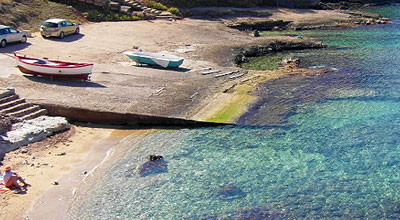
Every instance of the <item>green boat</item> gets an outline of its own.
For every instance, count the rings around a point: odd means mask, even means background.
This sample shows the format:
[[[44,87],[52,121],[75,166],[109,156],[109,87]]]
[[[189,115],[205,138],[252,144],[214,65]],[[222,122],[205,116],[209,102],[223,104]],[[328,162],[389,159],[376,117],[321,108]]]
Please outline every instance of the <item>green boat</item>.
[[[145,64],[149,65],[160,66],[166,68],[176,68],[180,66],[183,62],[184,58],[172,55],[157,53],[139,52],[127,51],[123,53],[130,58],[130,59],[139,64]]]

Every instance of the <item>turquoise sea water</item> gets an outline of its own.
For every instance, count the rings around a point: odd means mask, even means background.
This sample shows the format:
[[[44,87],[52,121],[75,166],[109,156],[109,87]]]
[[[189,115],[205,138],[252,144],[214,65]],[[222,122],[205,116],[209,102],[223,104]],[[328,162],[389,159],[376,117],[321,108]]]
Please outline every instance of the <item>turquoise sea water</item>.
[[[86,198],[78,199],[69,218],[76,219],[305,219],[400,219],[400,32],[400,5],[372,9],[393,18],[397,23],[390,25],[370,26],[347,30],[305,32],[304,35],[318,37],[335,47],[320,51],[311,51],[292,55],[300,57],[304,66],[323,66],[338,70],[319,76],[285,78],[263,85],[258,94],[264,98],[239,120],[243,126],[157,132],[131,144],[139,148],[129,153],[104,174],[104,181],[87,191]],[[149,154],[161,154],[165,160],[155,165],[159,168],[140,176],[141,165],[145,163]]]

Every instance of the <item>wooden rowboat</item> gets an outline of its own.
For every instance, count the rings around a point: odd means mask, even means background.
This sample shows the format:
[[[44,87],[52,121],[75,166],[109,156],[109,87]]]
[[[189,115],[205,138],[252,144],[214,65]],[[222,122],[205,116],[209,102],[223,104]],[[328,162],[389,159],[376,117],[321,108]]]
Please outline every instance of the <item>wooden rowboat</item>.
[[[39,76],[46,76],[55,77],[70,78],[88,80],[92,72],[93,64],[87,63],[76,63],[60,61],[51,60],[27,57],[14,54],[18,62],[18,67],[21,72],[32,75]]]

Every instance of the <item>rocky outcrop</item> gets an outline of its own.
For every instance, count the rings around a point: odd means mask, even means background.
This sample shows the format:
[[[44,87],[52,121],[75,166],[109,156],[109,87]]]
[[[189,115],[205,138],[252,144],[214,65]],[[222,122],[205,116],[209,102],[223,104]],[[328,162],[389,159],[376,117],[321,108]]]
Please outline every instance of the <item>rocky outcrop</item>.
[[[354,9],[356,10],[364,7],[368,7],[376,5],[381,5],[393,3],[399,3],[400,1],[400,0],[354,0],[350,1],[338,0],[322,0],[313,6],[313,7],[317,9],[323,9],[327,10],[340,9],[345,10]]]
[[[56,117],[40,116],[40,117],[33,119],[20,122],[13,124],[11,130],[7,132],[0,136],[0,155],[9,152],[27,144],[39,141],[44,139],[52,134],[66,130],[70,128],[70,125],[66,119],[62,117]]]
[[[254,45],[246,48],[240,48],[237,53],[234,57],[235,64],[239,65],[243,63],[248,62],[248,57],[256,57],[269,55],[278,52],[293,50],[314,49],[324,48],[328,46],[321,41],[296,39],[296,40],[281,41],[277,40],[272,42],[270,42],[263,44]]]
[[[245,30],[252,30],[269,31],[277,28],[286,29],[286,27],[292,22],[288,21],[278,20],[254,18],[240,18],[238,19],[228,20],[224,22],[226,26],[232,28],[244,31]]]

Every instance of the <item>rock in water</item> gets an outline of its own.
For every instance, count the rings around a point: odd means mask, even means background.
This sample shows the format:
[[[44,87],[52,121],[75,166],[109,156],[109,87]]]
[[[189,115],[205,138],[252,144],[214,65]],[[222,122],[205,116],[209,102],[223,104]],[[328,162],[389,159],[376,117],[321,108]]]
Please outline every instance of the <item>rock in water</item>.
[[[296,58],[288,57],[289,58],[284,58],[282,61],[282,65],[286,67],[296,68],[299,67],[300,63],[300,60]]]
[[[160,159],[158,160],[148,161],[141,166],[140,169],[140,176],[143,177],[151,175],[155,175],[168,172],[168,167],[166,162],[164,159]]]
[[[150,161],[163,160],[163,156],[159,155],[149,155],[149,159]]]
[[[223,199],[230,200],[241,198],[246,196],[246,192],[245,194],[241,189],[234,185],[229,185],[222,187],[219,191],[219,195],[221,195]]]

